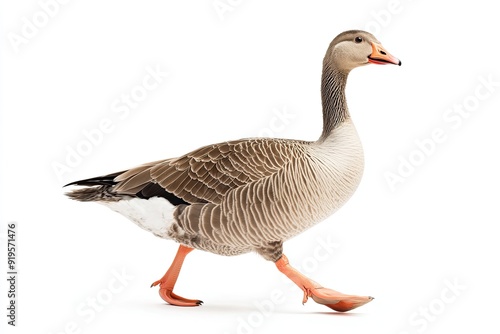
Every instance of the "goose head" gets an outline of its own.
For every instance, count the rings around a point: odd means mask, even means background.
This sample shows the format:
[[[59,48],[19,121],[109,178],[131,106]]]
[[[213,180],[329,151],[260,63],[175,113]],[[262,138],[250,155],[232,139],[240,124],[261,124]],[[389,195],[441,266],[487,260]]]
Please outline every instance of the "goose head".
[[[350,30],[342,33],[333,39],[326,53],[324,60],[324,65],[338,70],[344,73],[349,73],[352,69],[369,64],[388,64],[401,65],[401,61],[389,53],[373,35],[367,32],[359,30]]]

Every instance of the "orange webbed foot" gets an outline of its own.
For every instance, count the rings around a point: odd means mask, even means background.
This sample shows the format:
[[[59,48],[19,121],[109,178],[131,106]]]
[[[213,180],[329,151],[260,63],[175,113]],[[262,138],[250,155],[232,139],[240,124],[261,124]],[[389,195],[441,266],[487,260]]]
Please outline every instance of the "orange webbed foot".
[[[352,310],[356,308],[364,305],[369,302],[375,298],[368,296],[364,296],[348,295],[326,288],[320,287],[309,290],[309,296],[317,303],[322,304],[336,311],[341,312],[346,312]]]
[[[324,305],[336,311],[341,312],[349,311],[365,304],[374,299],[373,297],[363,296],[347,295],[334,290],[322,287],[321,285],[305,276],[292,267],[290,265],[286,256],[282,255],[280,259],[275,262],[278,269],[295,283],[295,284],[304,291],[303,304],[311,297],[316,302]]]
[[[172,305],[179,306],[200,306],[203,302],[200,300],[187,299],[179,296],[172,292],[178,277],[184,260],[187,254],[191,252],[193,249],[184,245],[180,245],[177,253],[171,265],[165,274],[161,279],[154,282],[151,287],[159,285],[160,287],[159,293],[161,298],[166,302]]]
[[[179,306],[189,307],[194,306],[199,306],[203,304],[203,301],[199,300],[191,299],[184,298],[173,293],[173,290],[166,287],[162,287],[164,282],[162,280],[158,280],[153,283],[151,287],[155,286],[160,285],[159,296],[166,302],[172,305]]]

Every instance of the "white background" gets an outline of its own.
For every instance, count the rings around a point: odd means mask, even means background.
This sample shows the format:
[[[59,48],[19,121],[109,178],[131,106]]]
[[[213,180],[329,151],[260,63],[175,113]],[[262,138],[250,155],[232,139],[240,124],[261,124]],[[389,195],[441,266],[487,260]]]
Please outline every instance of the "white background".
[[[293,331],[349,333],[422,333],[485,332],[497,327],[499,288],[498,258],[499,142],[500,71],[498,64],[498,12],[492,1],[480,0],[452,6],[430,1],[293,1],[221,0],[231,9],[218,14],[213,1],[68,1],[43,23],[42,2],[26,1],[1,1],[1,164],[2,278],[6,273],[6,223],[18,223],[18,327],[6,326],[7,280],[1,279],[1,323],[11,333],[105,333],[134,332],[271,333]],[[403,61],[403,66],[369,66],[352,71],[347,90],[350,111],[365,147],[366,167],[362,184],[348,204],[332,217],[284,245],[291,263],[325,286],[347,293],[376,296],[373,302],[348,314],[339,314],[311,300],[302,307],[302,292],[285,281],[273,265],[253,253],[229,259],[197,251],[188,256],[175,291],[182,296],[203,299],[206,305],[194,309],[167,306],[149,285],[163,275],[174,256],[177,244],[154,237],[110,210],[95,204],[72,202],[63,195],[62,185],[70,181],[126,169],[145,162],[176,156],[205,144],[271,133],[277,137],[315,140],[321,132],[320,80],[322,59],[329,42],[346,29],[370,29],[388,50]],[[122,119],[112,109],[113,102],[140,86],[149,66],[168,73],[166,79]],[[102,120],[110,118],[112,127],[75,166],[58,177],[53,164],[64,164],[69,151],[87,139],[82,132],[97,128]],[[418,163],[391,189],[386,179],[387,173],[398,173],[399,160],[412,158]],[[16,47],[12,36],[21,36],[26,20],[33,22],[35,16],[43,26]],[[437,128],[445,137],[423,156],[415,141],[427,142]],[[463,120],[448,110],[465,105],[472,110]],[[96,312],[87,304],[93,297],[101,301]],[[276,112],[288,112],[289,118],[277,123]],[[114,273],[125,271],[124,282],[114,280]],[[480,78],[496,83],[488,92]],[[269,302],[275,294],[283,297]]]

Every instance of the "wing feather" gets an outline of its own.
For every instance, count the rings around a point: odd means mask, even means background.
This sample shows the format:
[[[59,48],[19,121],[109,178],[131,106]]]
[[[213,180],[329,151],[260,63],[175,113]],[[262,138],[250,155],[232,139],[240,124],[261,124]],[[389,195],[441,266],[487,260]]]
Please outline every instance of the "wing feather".
[[[270,176],[277,172],[292,160],[304,154],[306,142],[280,139],[270,139],[261,138],[235,141],[206,146],[177,158],[157,161],[131,169],[119,175],[114,179],[117,183],[113,191],[129,194],[143,190],[147,193],[152,184],[156,184],[169,193],[189,203],[204,203],[208,202],[216,204],[220,203],[228,192],[241,186]],[[259,187],[255,198],[260,198],[264,196],[265,188]]]

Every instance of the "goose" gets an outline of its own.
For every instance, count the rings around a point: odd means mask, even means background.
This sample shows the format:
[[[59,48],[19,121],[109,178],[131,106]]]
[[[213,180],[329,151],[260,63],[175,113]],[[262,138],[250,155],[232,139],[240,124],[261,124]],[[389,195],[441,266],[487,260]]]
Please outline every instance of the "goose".
[[[348,75],[352,69],[369,64],[390,64],[401,65],[401,61],[390,54],[371,33],[359,30],[350,30],[341,33],[332,40],[324,56],[321,83],[323,130],[318,140],[310,141],[264,138],[253,138],[230,141],[205,146],[178,157],[147,163],[131,169],[106,175],[73,182],[65,186],[81,186],[66,193],[72,200],[100,203],[128,218],[142,228],[161,238],[173,240],[179,244],[174,260],[162,278],[154,282],[151,286],[159,286],[159,294],[165,302],[178,306],[197,306],[203,304],[200,300],[181,297],[173,292],[177,279],[186,256],[195,249],[226,256],[255,252],[266,260],[274,262],[276,267],[303,291],[303,304],[310,298],[336,311],[345,312],[370,302],[373,298],[369,296],[348,295],[325,287],[307,277],[291,266],[283,251],[284,242],[330,216],[344,204],[355,191],[360,181],[364,167],[363,150],[346,103],[345,87]]]

